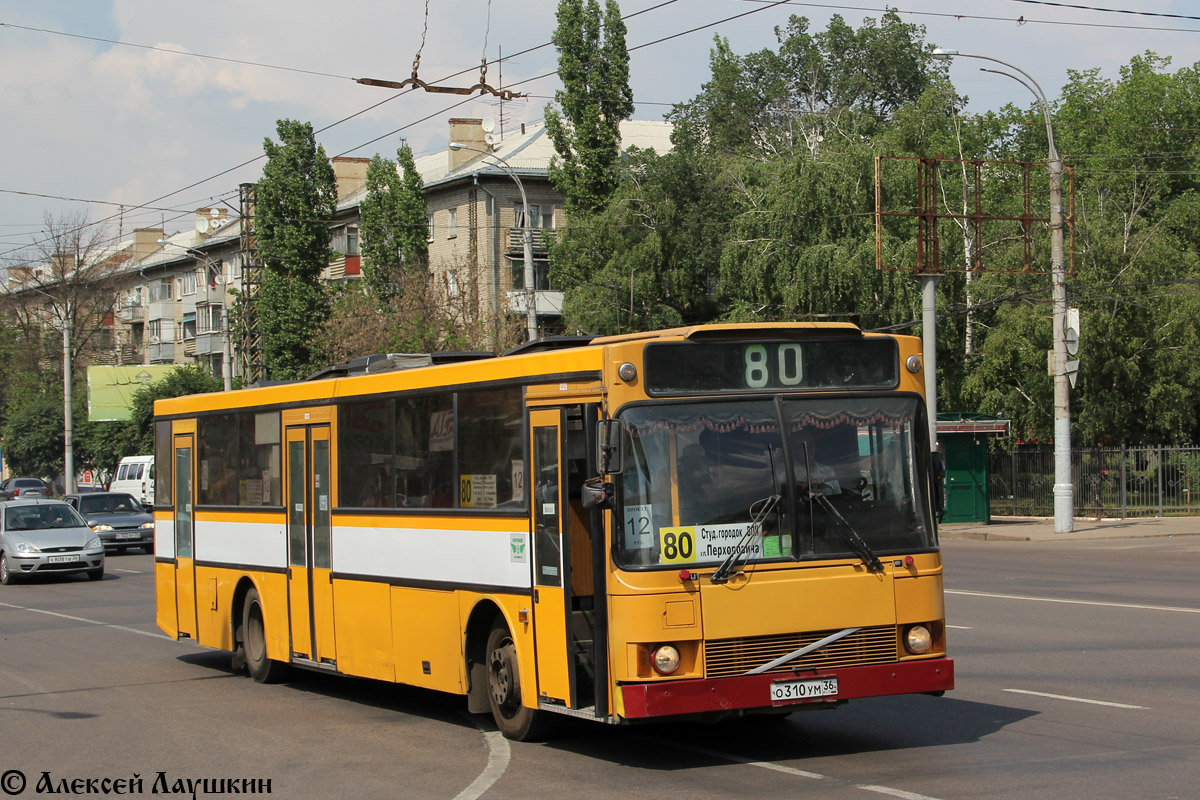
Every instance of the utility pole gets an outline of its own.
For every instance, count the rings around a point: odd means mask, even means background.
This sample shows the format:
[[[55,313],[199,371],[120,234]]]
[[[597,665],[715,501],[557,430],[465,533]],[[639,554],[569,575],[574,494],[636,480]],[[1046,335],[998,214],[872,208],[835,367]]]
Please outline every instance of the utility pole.
[[[994,58],[939,48],[932,53],[934,58],[948,60],[954,57],[974,58],[1000,64],[1019,73],[1025,80],[999,70],[981,69],[1014,79],[1033,93],[1043,113],[1048,141],[1048,168],[1050,187],[1050,209],[1053,351],[1052,356],[1054,399],[1054,450],[1055,482],[1053,487],[1055,531],[1060,533],[1073,531],[1074,485],[1071,464],[1071,446],[1069,380],[1067,369],[1068,352],[1066,343],[1067,311],[1063,208],[1062,201],[1062,163],[1055,145],[1049,105],[1044,92],[1034,78],[1015,65]]]

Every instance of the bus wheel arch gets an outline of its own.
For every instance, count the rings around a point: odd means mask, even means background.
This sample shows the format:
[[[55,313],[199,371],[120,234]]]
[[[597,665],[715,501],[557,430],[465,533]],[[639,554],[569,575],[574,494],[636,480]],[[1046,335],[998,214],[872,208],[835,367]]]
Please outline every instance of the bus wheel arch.
[[[469,713],[490,713],[491,709],[488,697],[487,670],[487,653],[486,649],[490,632],[495,624],[505,624],[503,613],[497,604],[489,600],[482,600],[472,609],[467,622],[464,642],[468,708]]]
[[[252,580],[247,576],[243,576],[235,587],[230,608],[230,621],[232,658],[231,667],[234,672],[241,672],[246,669],[244,631],[244,614],[246,596],[250,589],[256,588]]]

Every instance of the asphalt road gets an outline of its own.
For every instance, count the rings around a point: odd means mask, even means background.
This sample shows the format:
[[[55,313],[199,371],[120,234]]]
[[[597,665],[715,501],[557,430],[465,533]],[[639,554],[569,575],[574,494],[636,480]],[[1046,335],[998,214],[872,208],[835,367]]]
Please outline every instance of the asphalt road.
[[[745,797],[863,798],[1192,798],[1200,788],[1200,536],[1174,538],[1059,542],[952,541],[945,543],[951,651],[956,660],[958,688],[943,699],[923,696],[857,701],[834,711],[802,712],[780,720],[622,727],[570,724],[552,744],[511,744],[495,734],[489,718],[468,716],[462,698],[359,680],[307,674],[291,684],[264,686],[229,671],[229,656],[166,639],[155,629],[150,555],[111,556],[104,582],[67,578],[0,588],[0,796],[38,797],[38,784],[65,794],[123,794],[138,780],[143,794],[204,794],[224,779],[282,798],[589,798],[623,796],[683,799]]]

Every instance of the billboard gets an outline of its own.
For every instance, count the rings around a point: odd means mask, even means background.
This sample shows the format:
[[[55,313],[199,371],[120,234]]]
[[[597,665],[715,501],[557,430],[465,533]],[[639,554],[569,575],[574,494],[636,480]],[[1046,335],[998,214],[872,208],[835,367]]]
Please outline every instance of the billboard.
[[[140,388],[161,380],[178,365],[127,365],[123,366],[88,366],[88,405],[90,421],[121,421],[130,419],[130,406],[134,394]]]

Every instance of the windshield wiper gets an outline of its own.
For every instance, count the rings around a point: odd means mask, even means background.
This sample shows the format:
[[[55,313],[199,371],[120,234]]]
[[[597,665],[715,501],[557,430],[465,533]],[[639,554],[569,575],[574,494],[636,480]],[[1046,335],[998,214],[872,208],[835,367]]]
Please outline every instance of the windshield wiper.
[[[722,584],[741,572],[748,560],[747,553],[756,539],[760,538],[766,518],[774,509],[780,499],[780,495],[774,494],[753,502],[750,507],[751,522],[730,553],[715,570],[710,579],[715,584]]]
[[[815,492],[810,492],[810,499],[826,511],[834,523],[833,527],[837,530],[843,539],[862,560],[867,567],[868,571],[874,573],[883,571],[883,565],[867,543],[856,530],[840,513],[829,499],[823,493]]]

